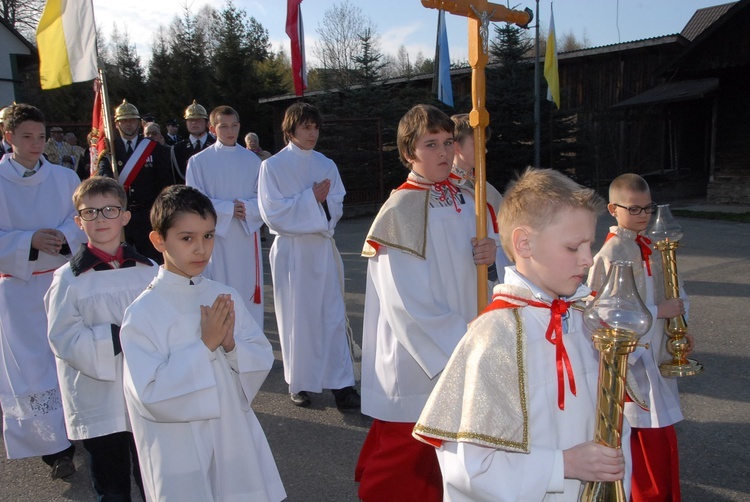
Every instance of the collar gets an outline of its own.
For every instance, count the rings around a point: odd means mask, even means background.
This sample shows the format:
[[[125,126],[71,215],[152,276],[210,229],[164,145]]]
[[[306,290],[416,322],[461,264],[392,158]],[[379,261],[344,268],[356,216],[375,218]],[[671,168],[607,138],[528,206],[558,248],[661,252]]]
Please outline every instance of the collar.
[[[201,276],[186,277],[182,275],[166,270],[163,265],[159,267],[159,271],[157,277],[158,280],[169,285],[187,286],[192,285],[199,285],[203,283],[205,279]]]
[[[28,170],[27,168],[16,161],[11,154],[9,157],[10,164],[18,175],[23,178],[24,173]],[[32,170],[36,171],[35,172],[40,170],[43,163],[40,157],[35,165]]]
[[[153,267],[153,263],[146,257],[136,252],[134,248],[125,243],[122,244],[115,256],[109,255],[100,250],[93,251],[88,244],[83,243],[76,254],[70,261],[70,266],[74,276],[77,276],[98,266],[104,265],[110,269],[119,268],[126,262],[131,261],[137,263],[141,263]],[[116,258],[120,258],[120,254],[122,258],[117,260],[117,267],[111,263]],[[109,261],[105,261],[108,256],[114,259]]]
[[[464,170],[457,165],[454,164],[451,169],[451,173],[463,180],[474,181],[475,179],[474,175],[469,172]]]
[[[526,288],[535,300],[551,305],[554,299],[552,298],[520,273],[515,266],[509,266],[505,268],[505,284],[516,286],[521,286]],[[581,300],[587,297],[591,294],[591,289],[582,283],[573,295],[567,298],[561,298],[564,300],[574,302]]]
[[[208,136],[207,132],[205,132],[199,137],[197,137],[192,134],[189,135],[189,139],[191,144],[194,144],[197,140],[201,140],[201,145],[205,145],[207,140],[207,136]]]
[[[306,150],[304,150],[300,148],[290,140],[288,144],[287,145],[287,149],[297,155],[303,156],[307,156],[311,155],[314,151],[314,149]]]

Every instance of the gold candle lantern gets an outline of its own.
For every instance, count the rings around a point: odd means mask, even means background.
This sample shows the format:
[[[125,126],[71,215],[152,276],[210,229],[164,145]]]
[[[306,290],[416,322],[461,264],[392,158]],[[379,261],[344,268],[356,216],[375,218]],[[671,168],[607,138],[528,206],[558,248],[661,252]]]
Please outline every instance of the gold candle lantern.
[[[628,364],[628,355],[636,349],[639,339],[648,332],[652,323],[651,315],[641,300],[636,289],[631,262],[623,261],[613,261],[608,273],[606,283],[593,302],[588,305],[584,312],[584,324],[591,330],[595,348],[599,351],[599,389],[597,397],[597,418],[594,439],[597,443],[620,450],[622,443],[623,412]],[[585,502],[626,502],[623,480],[611,482],[586,482],[581,500]]]
[[[649,232],[655,248],[661,252],[663,264],[665,295],[667,299],[679,298],[679,279],[676,261],[676,250],[683,235],[681,227],[672,215],[668,205],[658,205],[656,216]],[[686,337],[688,330],[687,320],[681,315],[667,320],[665,329],[667,337],[666,348],[672,359],[659,365],[661,374],[666,377],[691,376],[703,371],[703,366],[698,362],[686,357],[689,347],[689,342]]]

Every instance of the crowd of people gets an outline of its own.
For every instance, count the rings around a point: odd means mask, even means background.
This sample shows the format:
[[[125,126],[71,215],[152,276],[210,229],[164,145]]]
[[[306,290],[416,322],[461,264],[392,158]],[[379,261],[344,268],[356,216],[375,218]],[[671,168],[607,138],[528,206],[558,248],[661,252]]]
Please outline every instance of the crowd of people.
[[[488,186],[486,237],[476,238],[474,163],[476,150],[467,114],[450,117],[431,105],[416,105],[398,122],[398,154],[409,175],[381,207],[369,230],[361,253],[368,261],[363,327],[361,395],[355,377],[355,343],[347,329],[344,265],[332,236],[344,212],[345,189],[335,163],[315,149],[323,121],[318,108],[300,101],[287,108],[281,127],[287,146],[274,155],[262,149],[257,135],[248,133],[240,145],[241,117],[226,104],[209,112],[194,100],[183,113],[189,137],[179,138],[177,120],[166,121],[166,136],[154,119],[124,100],[116,109],[114,151],[100,155],[83,182],[74,171],[87,152],[66,140],[62,127],[47,128],[41,110],[17,103],[0,111],[3,144],[0,163],[0,398],[7,458],[42,457],[54,479],[74,474],[74,441],[80,441],[88,456],[93,486],[99,500],[130,500],[131,478],[145,500],[279,501],[287,497],[269,445],[251,406],[273,363],[273,353],[263,331],[263,266],[260,229],[266,224],[273,237],[269,258],[284,372],[292,406],[309,407],[315,394],[331,390],[337,409],[374,418],[353,471],[362,501],[578,500],[585,482],[622,480],[633,501],[680,500],[677,442],[673,424],[682,419],[676,380],[662,376],[657,367],[665,356],[664,320],[686,314],[686,298],[666,300],[660,261],[643,235],[655,208],[646,181],[631,173],[613,180],[607,205],[599,195],[553,170],[527,168],[503,193]],[[632,355],[621,450],[595,443],[598,356],[582,318],[583,307],[601,287],[612,261],[633,261],[639,294],[655,319],[646,344]],[[592,256],[596,219],[605,207],[617,221],[598,255]],[[478,288],[494,293],[490,305],[476,317]],[[478,284],[476,266],[488,267],[487,283]]]

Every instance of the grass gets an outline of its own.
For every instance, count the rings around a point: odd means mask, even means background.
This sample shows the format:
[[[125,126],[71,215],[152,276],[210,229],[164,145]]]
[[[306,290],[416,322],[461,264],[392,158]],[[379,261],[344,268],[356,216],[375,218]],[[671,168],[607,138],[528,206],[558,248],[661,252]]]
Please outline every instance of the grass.
[[[676,216],[714,220],[730,221],[746,223],[750,223],[750,212],[738,213],[719,212],[709,211],[698,211],[678,209],[672,209],[672,213]]]

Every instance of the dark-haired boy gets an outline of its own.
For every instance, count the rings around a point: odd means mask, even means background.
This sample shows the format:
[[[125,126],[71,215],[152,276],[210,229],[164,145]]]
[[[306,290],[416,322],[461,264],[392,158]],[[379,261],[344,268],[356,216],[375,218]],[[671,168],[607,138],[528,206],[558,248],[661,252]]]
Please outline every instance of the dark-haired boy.
[[[75,209],[71,197],[79,182],[75,172],[44,160],[42,156],[45,145],[45,120],[41,110],[26,104],[17,104],[4,116],[5,140],[12,145],[13,152],[4,156],[0,162],[0,343],[0,404],[2,408],[5,445],[8,458],[39,456],[52,468],[51,476],[58,479],[76,472],[72,461],[73,447],[67,439],[54,358],[47,339],[47,321],[43,298],[52,280],[53,271],[68,261],[71,247],[77,249],[85,236],[74,222]]]
[[[45,307],[47,312],[49,342],[55,355],[68,436],[72,440],[81,440],[88,454],[93,487],[100,500],[130,500],[132,471],[138,486],[142,489],[141,477],[123,393],[122,376],[123,361],[119,333],[125,309],[147,287],[158,271],[156,263],[139,254],[130,246],[121,242],[122,229],[130,219],[125,191],[114,179],[97,176],[84,180],[72,197],[78,214],[74,219],[88,237],[88,243],[82,245],[70,262],[56,270],[52,284],[45,297]]]
[[[217,217],[210,199],[192,187],[176,185],[161,191],[151,210],[152,231],[150,238],[155,248],[164,255],[164,263],[156,278],[126,311],[121,333],[124,358],[124,392],[136,442],[147,500],[276,501],[285,499],[285,493],[265,435],[250,405],[272,365],[274,358],[270,344],[243,304],[231,299],[239,296],[236,290],[200,276],[211,258]]]
[[[287,109],[282,126],[288,146],[262,164],[259,185],[259,200],[261,215],[275,238],[269,255],[274,287],[274,301],[281,343],[285,377],[294,405],[304,407],[311,405],[309,393],[332,389],[338,409],[360,409],[360,397],[354,386],[353,364],[347,337],[343,263],[333,240],[334,230],[343,213],[344,187],[335,163],[315,150],[323,119],[316,107],[306,103],[295,103]]]
[[[195,187],[211,199],[218,218],[216,226],[215,245],[211,258],[205,272],[206,277],[232,287],[238,291],[245,306],[262,330],[264,324],[263,291],[263,270],[259,230],[263,222],[259,213],[257,187],[261,161],[255,154],[237,144],[240,126],[238,113],[230,106],[219,106],[210,113],[210,131],[218,137],[216,142],[189,159],[186,176],[186,185]]]

